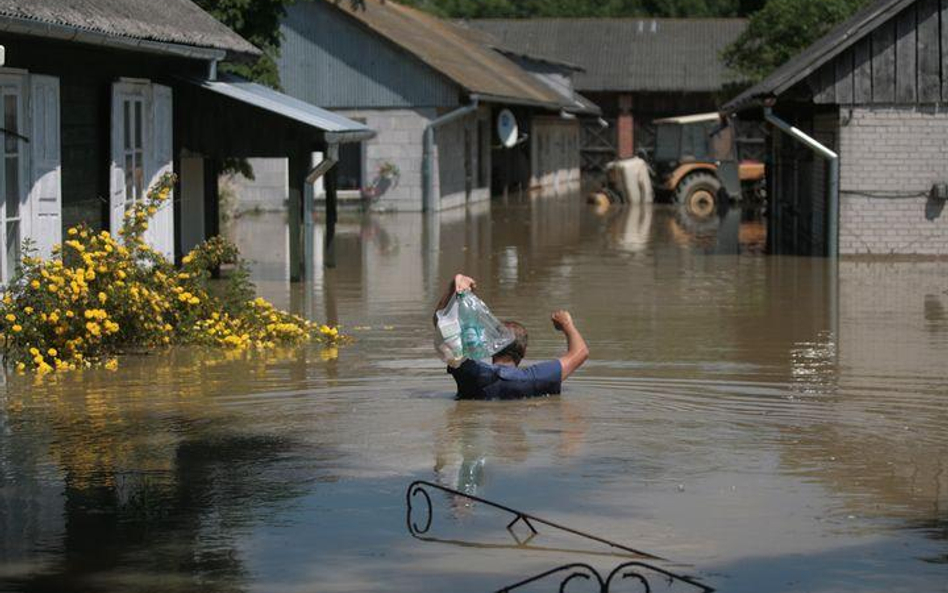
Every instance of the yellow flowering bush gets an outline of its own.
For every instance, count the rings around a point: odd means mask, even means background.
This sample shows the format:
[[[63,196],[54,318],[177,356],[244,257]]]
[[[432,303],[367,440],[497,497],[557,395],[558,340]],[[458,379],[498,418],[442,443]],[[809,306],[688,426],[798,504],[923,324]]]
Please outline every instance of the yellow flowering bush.
[[[128,208],[119,238],[81,226],[68,229],[65,242],[54,249],[53,257],[45,260],[26,254],[0,303],[0,351],[6,364],[22,371],[29,369],[42,373],[101,364],[114,369],[117,354],[131,350],[144,350],[174,344],[193,344],[234,349],[262,349],[317,340],[333,346],[342,339],[337,329],[317,324],[276,308],[263,298],[253,298],[254,291],[235,246],[220,237],[210,238],[184,257],[179,268],[149,246],[145,239],[149,219],[169,198],[175,179],[173,174],[164,175],[149,191],[146,198]],[[226,263],[236,264],[229,280],[211,283],[211,271]]]

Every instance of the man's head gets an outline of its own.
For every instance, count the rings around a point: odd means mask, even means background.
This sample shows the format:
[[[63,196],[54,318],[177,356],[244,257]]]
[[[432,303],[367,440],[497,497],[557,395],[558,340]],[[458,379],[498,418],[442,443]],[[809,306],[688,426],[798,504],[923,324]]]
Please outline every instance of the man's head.
[[[513,363],[515,366],[519,365],[523,358],[525,357],[528,343],[528,334],[526,328],[520,323],[513,321],[503,321],[504,325],[514,334],[514,341],[501,351],[494,355],[493,360],[496,363],[508,361]]]

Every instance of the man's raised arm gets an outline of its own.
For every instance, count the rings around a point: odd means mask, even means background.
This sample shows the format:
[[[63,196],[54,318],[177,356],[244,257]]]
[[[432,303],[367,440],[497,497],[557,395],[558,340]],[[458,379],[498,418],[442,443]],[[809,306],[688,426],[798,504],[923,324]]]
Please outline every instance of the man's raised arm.
[[[567,352],[559,358],[562,370],[561,380],[565,380],[588,359],[589,351],[586,343],[582,336],[575,326],[569,311],[561,310],[552,313],[552,320],[555,328],[565,334],[567,341]]]
[[[476,288],[476,283],[474,279],[462,274],[456,274],[447,287],[445,292],[442,296],[435,309],[432,320],[436,327],[438,322],[436,313],[445,307],[454,294],[467,290],[472,290]]]

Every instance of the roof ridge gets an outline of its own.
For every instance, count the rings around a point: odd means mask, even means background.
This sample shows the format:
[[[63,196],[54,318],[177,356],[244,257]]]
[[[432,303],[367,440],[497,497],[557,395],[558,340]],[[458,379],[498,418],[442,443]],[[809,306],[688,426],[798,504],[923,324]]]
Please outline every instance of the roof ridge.
[[[467,18],[453,19],[465,22],[513,22],[562,21],[566,22],[587,21],[621,22],[628,21],[650,21],[673,22],[695,22],[726,21],[745,22],[749,21],[749,17],[650,17],[646,16],[638,17],[606,17],[587,16],[583,17],[505,17]]]

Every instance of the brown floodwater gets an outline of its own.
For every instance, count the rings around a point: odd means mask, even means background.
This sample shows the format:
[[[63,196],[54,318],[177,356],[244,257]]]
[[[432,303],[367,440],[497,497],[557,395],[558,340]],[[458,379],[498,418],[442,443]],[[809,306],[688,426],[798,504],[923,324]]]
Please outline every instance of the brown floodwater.
[[[431,490],[432,522],[425,540],[412,537],[406,526],[405,489],[418,478],[456,488],[668,559],[650,564],[694,577],[721,591],[948,591],[948,262],[843,261],[836,270],[824,259],[762,256],[762,225],[736,210],[706,223],[691,221],[666,206],[595,211],[574,197],[505,202],[428,217],[415,214],[344,215],[338,230],[334,269],[318,269],[310,283],[289,285],[283,213],[248,213],[235,224],[264,296],[313,318],[341,323],[356,342],[334,351],[313,347],[238,357],[188,350],[124,359],[118,371],[87,371],[40,382],[10,375],[0,390],[0,591],[242,591],[268,593],[315,591],[493,591],[559,565],[583,561],[604,574],[628,559],[606,546],[538,525],[540,534],[521,547],[504,529],[511,517],[489,507]],[[568,307],[591,346],[591,359],[557,397],[505,402],[459,401],[432,348],[431,307],[449,277],[460,270],[477,278],[480,295],[500,317],[520,319],[531,331],[528,358],[537,361],[560,353],[564,342],[548,321],[550,310]],[[560,581],[547,579],[522,590],[556,591]],[[588,581],[573,580],[568,591],[592,591]]]

